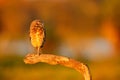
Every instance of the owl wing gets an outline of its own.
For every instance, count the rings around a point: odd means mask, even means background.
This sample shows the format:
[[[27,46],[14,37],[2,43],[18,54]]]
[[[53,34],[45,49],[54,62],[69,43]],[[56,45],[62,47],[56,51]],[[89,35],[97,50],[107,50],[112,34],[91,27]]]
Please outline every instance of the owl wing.
[[[46,30],[43,26],[43,31],[44,35],[42,45],[39,47],[42,48],[46,40]]]

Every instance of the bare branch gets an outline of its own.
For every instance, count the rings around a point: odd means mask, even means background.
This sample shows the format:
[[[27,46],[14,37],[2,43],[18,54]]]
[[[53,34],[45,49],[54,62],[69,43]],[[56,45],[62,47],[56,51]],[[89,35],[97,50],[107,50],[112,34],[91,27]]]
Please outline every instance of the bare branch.
[[[74,60],[66,57],[53,55],[51,54],[45,54],[37,55],[33,54],[29,54],[25,57],[24,62],[27,64],[34,64],[40,62],[48,63],[49,64],[54,65],[58,64],[68,67],[72,68],[83,74],[83,75],[85,79],[86,80],[91,80],[91,78],[88,67],[84,64],[80,62]]]

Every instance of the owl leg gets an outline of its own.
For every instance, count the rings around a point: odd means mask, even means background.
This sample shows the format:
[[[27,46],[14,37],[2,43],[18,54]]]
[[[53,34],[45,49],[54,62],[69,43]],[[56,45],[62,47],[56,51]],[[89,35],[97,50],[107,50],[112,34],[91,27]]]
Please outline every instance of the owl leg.
[[[40,47],[37,47],[37,55],[39,55],[43,52],[42,51]]]
[[[39,55],[39,49],[41,48],[37,47],[37,55]]]

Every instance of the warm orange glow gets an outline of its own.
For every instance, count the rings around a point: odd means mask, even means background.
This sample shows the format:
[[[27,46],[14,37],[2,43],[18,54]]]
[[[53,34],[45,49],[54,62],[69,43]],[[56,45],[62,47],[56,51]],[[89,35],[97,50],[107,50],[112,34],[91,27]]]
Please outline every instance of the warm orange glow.
[[[104,21],[102,25],[101,30],[102,36],[112,44],[115,49],[118,43],[118,35],[116,26],[114,25],[114,21],[110,19],[108,19]]]

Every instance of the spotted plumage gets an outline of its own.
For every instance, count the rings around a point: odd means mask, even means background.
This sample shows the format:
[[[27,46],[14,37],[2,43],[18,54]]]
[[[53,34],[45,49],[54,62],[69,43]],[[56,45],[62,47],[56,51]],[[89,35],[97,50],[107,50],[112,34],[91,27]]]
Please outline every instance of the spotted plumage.
[[[45,36],[46,38],[45,34],[46,36],[44,25],[40,20],[36,20],[32,21],[32,22],[30,26],[30,36],[31,42],[33,46],[33,47],[37,48],[37,54],[40,54],[39,51],[43,46],[45,41]]]

